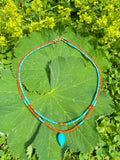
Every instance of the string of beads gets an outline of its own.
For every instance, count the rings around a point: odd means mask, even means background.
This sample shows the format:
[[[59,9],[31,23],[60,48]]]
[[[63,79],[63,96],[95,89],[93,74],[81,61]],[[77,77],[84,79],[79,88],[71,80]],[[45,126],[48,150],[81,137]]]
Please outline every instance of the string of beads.
[[[96,63],[91,57],[80,48],[67,39],[63,37],[60,37],[56,39],[42,45],[37,47],[30,51],[26,54],[23,57],[19,63],[17,71],[17,81],[19,92],[23,101],[27,107],[39,121],[44,124],[48,127],[54,131],[58,132],[59,133],[66,133],[72,131],[77,128],[81,125],[83,124],[90,114],[95,106],[100,93],[101,85],[101,74],[97,64]],[[22,86],[21,78],[20,71],[21,73],[21,68],[26,58],[36,51],[42,48],[46,47],[55,43],[59,41],[61,40],[68,45],[72,47],[80,52],[92,63],[96,70],[98,79],[97,82],[97,87],[96,92],[91,104],[90,105],[83,114],[74,120],[70,121],[66,123],[56,122],[51,120],[47,118],[41,114],[36,110],[35,109],[31,104],[26,96]],[[58,130],[52,127],[47,123],[44,121],[47,121],[54,124],[59,125],[69,125],[74,123],[78,121],[83,117],[85,118],[74,127],[70,129],[64,131]],[[64,136],[62,134],[63,138],[64,140]]]

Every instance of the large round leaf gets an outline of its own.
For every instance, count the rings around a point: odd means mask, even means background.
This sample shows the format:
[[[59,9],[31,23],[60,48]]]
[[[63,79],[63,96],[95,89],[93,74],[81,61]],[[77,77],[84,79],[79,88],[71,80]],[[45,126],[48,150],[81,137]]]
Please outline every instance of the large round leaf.
[[[23,66],[21,72],[23,73],[22,78],[22,80],[29,91],[37,91],[42,94],[46,93],[46,92],[50,91],[49,78],[49,63],[55,58],[59,56],[66,57],[73,55],[77,57],[81,57],[83,60],[81,61],[85,61],[85,57],[84,57],[76,50],[60,41],[61,42],[46,47],[39,50],[33,53],[27,58],[23,64]],[[12,67],[13,65],[13,71],[16,78],[17,67],[21,59],[26,53],[34,48],[52,40],[60,36],[55,32],[47,32],[44,30],[39,33],[32,33],[30,37],[31,38],[24,37],[21,39],[17,46],[15,50],[15,55],[16,57],[13,62]],[[97,49],[95,39],[91,36],[87,36],[84,34],[79,33],[77,34],[70,29],[68,29],[62,33],[62,37],[63,36],[72,41],[77,45],[87,52],[90,55],[96,57],[101,69],[108,68],[108,63],[105,58],[100,58],[104,56],[102,49]],[[33,82],[34,80],[34,84],[33,86]],[[102,66],[101,64],[102,61]]]
[[[73,131],[65,134],[66,138],[66,141],[62,149],[56,139],[57,135],[58,134],[47,127],[35,118],[25,106],[20,97],[17,86],[16,78],[12,78],[16,75],[17,66],[20,60],[25,53],[41,44],[53,39],[57,37],[57,33],[41,32],[43,33],[34,33],[31,35],[31,39],[25,38],[21,39],[15,51],[16,58],[12,66],[12,70],[3,70],[1,75],[0,86],[1,89],[0,94],[0,131],[8,133],[8,142],[9,148],[14,155],[23,159],[27,159],[25,152],[27,147],[31,144],[36,149],[36,153],[41,160],[45,160],[47,159],[52,160],[54,159],[59,160],[63,158],[64,151],[68,148],[71,148],[76,151],[88,152],[96,146],[99,140],[99,135],[96,130],[95,125],[95,121],[99,116],[108,114],[113,111],[111,98],[105,93],[101,92],[99,99],[95,108],[87,120],[80,127]],[[24,90],[29,100],[36,110],[40,112],[43,115],[51,120],[59,122],[67,122],[73,120],[81,115],[89,106],[95,94],[97,83],[97,74],[95,69],[89,61],[85,59],[80,53],[62,42],[60,42],[42,49],[29,56],[23,64],[21,72],[21,77]],[[95,47],[90,44],[89,42],[92,37],[84,37],[71,31],[64,32],[64,37],[74,41],[76,38],[76,44],[81,46],[81,48],[91,54],[93,53],[93,58],[95,55]],[[62,130],[66,130],[76,125],[76,124],[68,126],[58,126],[54,124],[49,124],[54,128]]]

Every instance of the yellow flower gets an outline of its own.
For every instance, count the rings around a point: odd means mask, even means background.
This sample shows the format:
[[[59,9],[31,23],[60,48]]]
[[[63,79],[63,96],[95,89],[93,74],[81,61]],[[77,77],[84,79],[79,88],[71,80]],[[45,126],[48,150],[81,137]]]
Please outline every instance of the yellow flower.
[[[110,11],[114,10],[114,5],[112,4],[107,5],[104,9],[105,10]]]
[[[35,1],[32,1],[31,4],[31,8],[32,10],[36,10],[35,3]]]
[[[42,9],[43,11],[43,4],[41,0],[35,0],[31,2],[31,9],[36,12],[37,11],[39,11],[39,13]]]
[[[83,15],[82,13],[82,16],[84,20],[87,24],[90,24],[92,22],[92,18],[89,16],[87,12],[86,11]],[[80,16],[80,18],[81,18],[81,17]]]
[[[104,28],[107,24],[108,20],[106,16],[107,15],[104,15],[96,21],[96,23],[99,27],[100,28]]]
[[[27,8],[26,11],[27,14],[30,14],[31,13],[31,9],[29,8]]]
[[[1,15],[0,16],[0,21],[1,29],[5,30],[3,34],[5,37],[7,32],[7,38],[12,39],[13,41],[14,37],[16,39],[17,37],[21,37],[22,35],[22,27],[21,29],[22,18],[23,16],[18,13],[17,14],[17,10],[18,10],[16,6],[12,0],[7,0],[6,3],[6,5],[1,9],[0,10]]]
[[[76,9],[77,7],[81,7],[82,3],[80,0],[74,0],[75,5]]]
[[[63,9],[63,6],[60,6],[59,4],[58,8],[59,10]],[[58,10],[58,12],[59,12],[59,11]]]
[[[0,36],[0,46],[6,46],[6,40],[4,36]]]
[[[45,24],[44,22],[45,28],[48,28],[53,29],[55,25],[54,18],[55,17],[48,17],[48,15],[45,19]]]
[[[70,16],[71,14],[71,9],[69,8],[64,8],[64,7],[59,5],[58,8],[58,18],[61,22],[62,20],[62,23],[67,22],[71,22]]]
[[[33,31],[40,31],[43,27],[43,21],[39,21],[41,22],[32,22],[29,28],[30,33]]]
[[[87,11],[89,8],[88,4],[87,6],[85,5],[84,4],[81,8],[85,11]]]
[[[80,15],[82,11],[80,9],[77,13],[77,15]]]
[[[97,1],[94,1],[93,4],[96,5],[100,2]]]

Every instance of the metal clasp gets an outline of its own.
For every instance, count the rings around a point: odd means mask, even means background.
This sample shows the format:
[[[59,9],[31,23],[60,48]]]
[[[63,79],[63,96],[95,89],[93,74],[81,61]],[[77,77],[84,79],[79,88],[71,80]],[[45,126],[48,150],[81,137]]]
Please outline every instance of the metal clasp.
[[[64,37],[59,37],[55,39],[56,42],[60,41],[64,39]]]

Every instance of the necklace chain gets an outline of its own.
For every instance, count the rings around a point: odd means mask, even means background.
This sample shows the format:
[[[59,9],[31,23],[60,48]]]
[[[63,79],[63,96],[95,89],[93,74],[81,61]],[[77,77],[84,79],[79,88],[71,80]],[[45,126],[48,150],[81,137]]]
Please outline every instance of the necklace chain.
[[[67,39],[63,37],[58,37],[60,38],[56,38],[56,39],[42,45],[37,47],[30,51],[26,54],[24,56],[21,60],[18,66],[17,73],[17,81],[18,87],[21,97],[23,101],[27,107],[33,114],[34,116],[48,127],[53,130],[59,133],[66,133],[72,131],[77,128],[82,124],[84,123],[84,122],[88,117],[92,111],[96,103],[100,92],[101,86],[101,74],[97,64],[96,63],[90,56],[77,46]],[[23,63],[27,57],[36,51],[44,47],[48,46],[57,42],[61,40],[68,45],[76,49],[83,54],[83,55],[89,59],[95,68],[97,73],[98,80],[97,85],[97,89],[95,95],[91,104],[81,116],[74,120],[66,123],[55,122],[51,120],[50,120],[42,115],[36,111],[29,101],[24,92],[21,81],[21,77],[20,73]],[[84,119],[77,125],[71,129],[70,129],[63,131],[58,130],[52,127],[45,122],[45,120],[51,123],[59,125],[69,125],[74,123],[78,121],[84,117]]]

